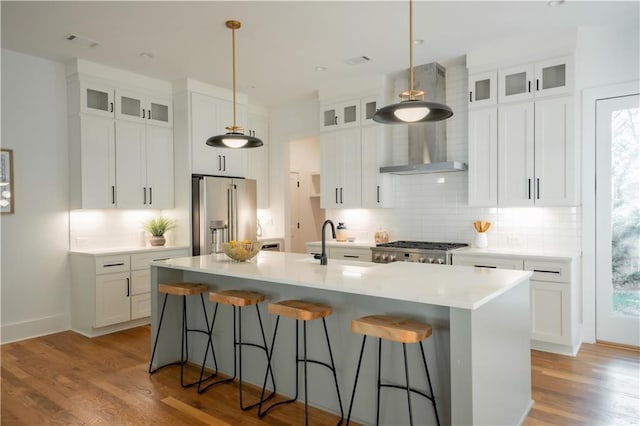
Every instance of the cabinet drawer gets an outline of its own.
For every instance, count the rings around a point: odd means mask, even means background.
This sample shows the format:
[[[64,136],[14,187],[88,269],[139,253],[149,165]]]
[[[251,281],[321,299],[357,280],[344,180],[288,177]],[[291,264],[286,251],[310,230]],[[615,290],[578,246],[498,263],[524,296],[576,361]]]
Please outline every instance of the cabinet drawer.
[[[347,260],[360,261],[365,261],[369,262],[372,260],[371,249],[357,249],[335,248],[330,248],[330,258],[333,259]]]
[[[126,255],[118,255],[116,256],[106,256],[96,257],[96,275],[111,273],[122,272],[129,272],[130,268],[130,256]]]
[[[455,255],[451,257],[453,265],[470,266],[493,269],[497,268],[502,269],[523,270],[523,260],[520,259],[489,257],[468,256],[460,255]]]
[[[148,269],[152,261],[166,260],[171,258],[184,257],[188,256],[187,250],[181,249],[183,250],[171,250],[158,252],[148,253],[135,254],[131,256],[131,270]]]
[[[131,294],[136,295],[150,292],[150,272],[149,268],[144,270],[136,270],[131,272]]]
[[[131,297],[131,320],[148,317],[150,316],[150,292],[145,294],[136,295]]]
[[[524,270],[534,271],[531,280],[551,282],[559,282],[568,283],[570,280],[570,263],[550,262],[528,260],[524,260]]]

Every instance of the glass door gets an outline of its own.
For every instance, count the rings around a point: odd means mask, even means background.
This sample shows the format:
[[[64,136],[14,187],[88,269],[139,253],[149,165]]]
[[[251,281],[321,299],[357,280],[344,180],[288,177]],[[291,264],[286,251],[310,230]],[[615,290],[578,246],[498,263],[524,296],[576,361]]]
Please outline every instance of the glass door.
[[[598,100],[596,106],[596,319],[596,340],[636,346],[640,346],[640,95],[634,95]]]

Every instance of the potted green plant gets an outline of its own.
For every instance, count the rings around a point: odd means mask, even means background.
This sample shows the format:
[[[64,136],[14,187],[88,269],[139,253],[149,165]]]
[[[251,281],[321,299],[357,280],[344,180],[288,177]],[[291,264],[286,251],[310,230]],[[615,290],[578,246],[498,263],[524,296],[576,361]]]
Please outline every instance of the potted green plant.
[[[164,235],[167,231],[176,227],[176,224],[174,220],[162,216],[150,219],[143,224],[145,230],[151,234],[150,244],[153,246],[163,246],[166,242]]]

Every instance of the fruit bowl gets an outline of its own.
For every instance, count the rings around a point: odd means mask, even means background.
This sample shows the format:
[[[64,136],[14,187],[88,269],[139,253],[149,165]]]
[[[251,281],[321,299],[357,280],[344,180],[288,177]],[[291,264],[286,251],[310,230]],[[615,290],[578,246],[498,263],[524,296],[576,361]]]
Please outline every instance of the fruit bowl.
[[[222,243],[222,249],[225,254],[230,258],[236,261],[246,261],[251,259],[261,250],[262,244],[261,242],[252,242],[245,240],[239,242],[234,240],[228,242]]]

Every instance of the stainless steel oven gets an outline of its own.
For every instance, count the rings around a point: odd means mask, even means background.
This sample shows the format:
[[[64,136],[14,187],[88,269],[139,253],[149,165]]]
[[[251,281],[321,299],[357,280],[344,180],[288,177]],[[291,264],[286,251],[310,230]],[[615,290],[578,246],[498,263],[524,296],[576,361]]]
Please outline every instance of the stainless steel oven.
[[[440,264],[451,264],[451,253],[455,250],[468,246],[468,244],[460,243],[427,242],[409,241],[396,241],[394,242],[379,244],[375,247],[372,247],[372,261],[378,263],[387,263],[399,261]]]

